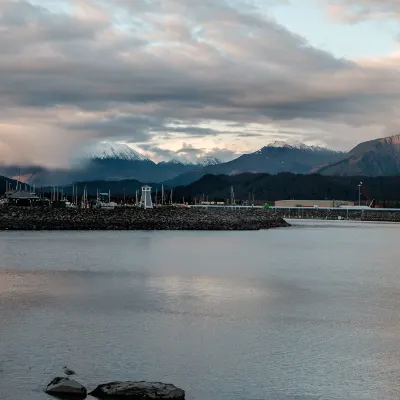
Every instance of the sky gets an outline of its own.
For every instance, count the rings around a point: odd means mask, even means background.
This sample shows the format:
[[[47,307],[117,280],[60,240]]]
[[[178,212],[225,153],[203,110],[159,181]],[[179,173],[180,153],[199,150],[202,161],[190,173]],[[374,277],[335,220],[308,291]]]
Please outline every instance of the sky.
[[[68,165],[81,147],[104,141],[124,143],[156,161],[214,156],[226,160],[254,151],[276,140],[322,146],[340,150],[349,150],[359,142],[400,133],[400,0],[30,0],[1,0],[0,5],[0,162],[8,164],[37,164],[62,167]]]

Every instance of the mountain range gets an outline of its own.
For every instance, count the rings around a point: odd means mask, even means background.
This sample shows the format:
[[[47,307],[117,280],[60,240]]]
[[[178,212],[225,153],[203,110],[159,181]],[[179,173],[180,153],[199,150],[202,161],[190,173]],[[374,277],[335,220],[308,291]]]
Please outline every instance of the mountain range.
[[[104,180],[113,181],[128,179],[135,179],[142,182],[162,182],[173,178],[188,171],[202,168],[222,162],[214,157],[206,157],[198,159],[196,163],[183,162],[176,160],[172,160],[165,162],[156,163],[124,144],[104,142],[95,146],[84,147],[77,153],[72,156],[72,167],[64,169],[51,169],[36,165],[22,166],[0,166],[0,174],[40,186],[57,185],[67,185],[74,182]]]
[[[199,179],[203,176],[209,174],[217,175],[221,174],[228,175],[235,175],[247,172],[277,174],[281,172],[290,172],[300,174],[308,173],[315,166],[321,167],[337,161],[343,157],[345,153],[331,150],[316,146],[309,146],[302,144],[293,145],[282,142],[274,142],[253,153],[243,155],[231,161],[214,165],[210,165],[203,168],[186,172],[166,182],[170,186],[186,185]]]
[[[208,166],[201,169],[186,172],[166,182],[171,186],[187,185],[208,174],[219,175],[235,175],[246,172],[276,174],[287,172],[298,174],[316,174],[332,176],[363,176],[372,177],[400,175],[400,135],[396,135],[364,142],[359,144],[347,153],[335,151],[316,146],[307,146],[303,144],[292,145],[284,142],[274,142],[251,154],[245,154],[229,162]]]
[[[299,174],[317,173],[322,175],[345,176],[391,176],[400,174],[400,135],[365,142],[358,145],[347,153],[316,146],[308,146],[304,144],[291,144],[283,142],[274,142],[253,153],[244,154],[233,160],[226,162],[210,157],[199,159],[195,162],[185,162],[175,159],[157,163],[134,150],[126,144],[105,143],[81,149],[73,158],[73,167],[66,169],[51,169],[40,166],[27,166],[21,167],[0,165],[0,174],[33,183],[37,186],[56,185],[67,185],[73,182],[92,181],[116,181],[132,179],[142,182],[164,183],[167,187],[173,187],[190,184],[209,174],[230,176],[246,173],[259,173],[278,174],[284,172]]]

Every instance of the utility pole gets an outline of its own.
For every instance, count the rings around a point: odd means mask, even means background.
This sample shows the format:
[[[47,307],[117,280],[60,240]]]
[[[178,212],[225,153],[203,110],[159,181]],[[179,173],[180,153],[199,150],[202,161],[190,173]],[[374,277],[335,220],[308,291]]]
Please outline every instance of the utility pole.
[[[359,191],[358,195],[359,193],[359,206],[361,206],[361,188],[363,183],[361,181],[358,186]]]

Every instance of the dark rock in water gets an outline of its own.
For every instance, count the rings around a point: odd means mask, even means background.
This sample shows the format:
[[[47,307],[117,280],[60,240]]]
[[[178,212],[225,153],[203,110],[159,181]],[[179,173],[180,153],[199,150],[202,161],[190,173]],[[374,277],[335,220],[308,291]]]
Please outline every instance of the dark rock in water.
[[[63,398],[74,398],[72,399],[81,398],[85,398],[87,395],[87,389],[82,385],[78,382],[69,378],[63,377],[56,377],[49,383],[45,390],[46,393],[55,396]]]
[[[180,389],[173,385],[159,382],[131,381],[126,382],[113,382],[100,385],[89,394],[100,399],[110,399],[143,400],[157,400],[161,399],[170,400],[185,400],[185,394],[184,390]]]

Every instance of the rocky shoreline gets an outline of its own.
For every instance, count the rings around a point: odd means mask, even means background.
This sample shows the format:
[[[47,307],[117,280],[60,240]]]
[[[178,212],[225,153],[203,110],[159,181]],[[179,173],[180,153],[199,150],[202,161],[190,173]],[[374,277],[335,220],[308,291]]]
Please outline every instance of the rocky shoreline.
[[[349,210],[340,208],[327,210],[320,210],[312,208],[308,210],[294,208],[290,210],[279,210],[271,209],[267,212],[272,216],[295,219],[309,219],[332,220],[345,220],[387,222],[400,222],[400,212],[384,211],[377,212],[372,209],[368,210]]]
[[[136,208],[117,208],[113,210],[95,209],[60,209],[17,207],[0,207],[0,230],[258,230],[289,226],[280,216],[274,215],[262,209],[215,209],[156,208],[147,210]]]

